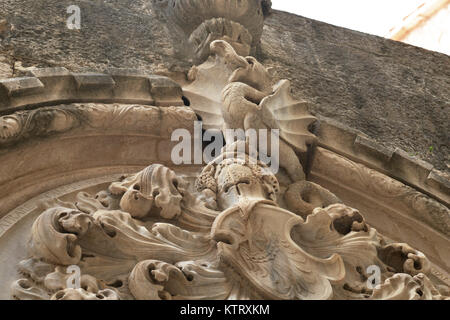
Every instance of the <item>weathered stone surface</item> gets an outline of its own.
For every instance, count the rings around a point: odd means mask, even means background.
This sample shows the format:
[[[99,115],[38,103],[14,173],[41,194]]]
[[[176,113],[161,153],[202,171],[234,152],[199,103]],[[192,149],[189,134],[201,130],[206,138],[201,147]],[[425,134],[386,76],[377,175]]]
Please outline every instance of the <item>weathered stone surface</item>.
[[[13,69],[11,63],[7,57],[0,54],[0,79],[12,77],[13,73]]]
[[[366,134],[372,139],[386,147],[403,149],[410,155],[431,162],[436,168],[448,170],[450,163],[449,137],[450,127],[450,57],[401,43],[333,26],[320,22],[281,12],[276,12],[266,20],[265,31],[262,38],[261,55],[265,64],[274,66],[279,75],[292,79],[294,97],[310,101],[313,112],[339,121]]]
[[[4,19],[0,19],[0,37],[3,38],[7,37],[12,28],[11,24],[6,20]]]
[[[79,90],[85,90],[97,88],[110,89],[114,87],[115,83],[110,75],[90,73],[88,74],[75,74],[74,76]]]
[[[366,134],[370,138],[390,149],[400,148],[417,158],[431,162],[436,169],[447,170],[450,163],[449,140],[450,124],[450,58],[445,55],[431,52],[407,45],[345,29],[286,13],[274,11],[266,20],[258,57],[265,65],[275,67],[276,74],[292,80],[294,97],[309,100],[313,112],[339,121]],[[81,31],[66,29],[66,8],[74,2],[67,0],[3,0],[0,13],[14,27],[5,39],[0,40],[0,54],[22,61],[23,67],[44,67],[63,66],[73,72],[103,70],[109,67],[140,69],[149,73],[187,71],[191,64],[186,58],[175,54],[175,49],[164,24],[152,9],[150,1],[117,0],[81,2]]]
[[[168,41],[164,28],[152,13],[150,7],[150,1],[91,1],[76,3],[81,9],[81,30],[69,30],[66,26],[67,19],[70,15],[66,13],[66,9],[75,2],[68,0],[38,0],[33,2],[22,0],[4,0],[0,9],[0,16],[4,16],[15,26],[15,30],[0,43],[0,53],[5,52],[19,60],[23,61],[26,66],[46,67],[63,66],[75,72],[103,70],[108,67],[129,68],[138,68],[151,73],[159,69],[169,69],[176,64],[176,60],[172,55],[172,46]]]
[[[170,78],[134,70],[109,68],[105,73],[71,72],[64,68],[28,69],[29,77],[0,80],[0,98],[7,98],[5,113],[0,119],[0,209],[0,288],[0,298],[69,300],[166,299],[228,299],[232,300],[291,299],[415,299],[434,300],[449,299],[448,275],[450,219],[449,209],[426,195],[373,168],[382,166],[383,171],[396,171],[410,183],[441,191],[448,186],[431,164],[411,158],[401,150],[384,148],[364,134],[345,125],[324,119],[322,128],[316,125],[317,118],[308,113],[308,102],[292,99],[290,81],[283,79],[274,85],[272,74],[256,58],[239,56],[228,42],[214,40],[209,48],[217,56],[190,70],[188,84],[180,79],[182,86]],[[263,129],[278,131],[277,137],[271,136],[270,167],[266,164],[268,139],[259,134],[258,140],[241,138],[236,141],[225,133],[226,147],[205,155],[206,166],[198,162],[197,135],[194,142],[194,168],[190,142],[176,155],[172,133],[181,129],[184,142],[197,131],[195,110],[206,111],[203,118],[220,129],[250,130]],[[155,100],[142,104],[132,103],[135,91],[141,94],[146,87]],[[308,182],[302,165],[305,155],[310,161]],[[377,287],[367,276],[374,268],[377,272]],[[56,93],[52,90],[59,78],[64,80]],[[278,141],[279,155],[273,148],[274,139]],[[192,106],[173,107],[178,102]]]
[[[11,96],[27,95],[31,94],[36,93],[43,91],[44,86],[40,80],[36,78],[30,77],[19,77],[21,78],[8,79],[0,80],[0,86],[4,88],[10,97]]]

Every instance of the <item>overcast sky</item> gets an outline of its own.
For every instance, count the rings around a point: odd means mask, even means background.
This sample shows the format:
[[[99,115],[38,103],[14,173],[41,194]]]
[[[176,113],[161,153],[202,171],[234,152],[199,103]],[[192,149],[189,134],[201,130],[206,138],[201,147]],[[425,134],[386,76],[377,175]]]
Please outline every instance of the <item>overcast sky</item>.
[[[279,10],[286,11],[339,26],[381,36],[386,36],[391,28],[397,26],[402,20],[406,16],[416,9],[424,0],[272,0],[273,8]]]

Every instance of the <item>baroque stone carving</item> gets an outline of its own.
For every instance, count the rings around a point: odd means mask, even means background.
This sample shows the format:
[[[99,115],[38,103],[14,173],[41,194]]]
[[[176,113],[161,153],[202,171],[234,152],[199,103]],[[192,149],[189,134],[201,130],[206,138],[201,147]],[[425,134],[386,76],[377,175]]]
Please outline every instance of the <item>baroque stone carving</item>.
[[[361,190],[366,190],[366,192],[378,195],[386,201],[390,205],[395,207],[404,208],[419,220],[437,229],[447,236],[450,236],[450,210],[444,205],[435,200],[428,197],[414,189],[403,184],[361,164],[353,162],[346,158],[324,149],[318,147],[313,175],[320,172],[320,176],[331,177],[340,181],[349,186],[354,186]]]
[[[448,289],[431,276],[431,263],[423,253],[404,243],[396,243],[383,236],[365,220],[363,213],[346,205],[330,191],[307,180],[298,154],[305,154],[316,139],[310,128],[316,119],[308,113],[306,104],[291,99],[288,81],[284,80],[273,86],[271,75],[255,58],[239,56],[231,45],[223,41],[213,41],[209,47],[216,56],[190,71],[191,83],[184,89],[187,96],[207,127],[220,130],[233,129],[256,129],[279,130],[281,167],[286,170],[275,175],[258,155],[250,152],[248,140],[228,140],[220,155],[201,170],[194,181],[164,165],[155,163],[139,172],[120,178],[96,193],[80,192],[73,201],[60,198],[45,202],[32,226],[28,257],[17,266],[21,277],[11,285],[11,297],[18,299],[83,299],[87,300],[152,299],[305,299],[449,299]],[[23,112],[2,118],[4,124],[2,137],[5,143],[18,142],[23,134],[43,135],[74,130],[78,126],[108,128],[121,125],[129,113],[142,115],[142,122],[133,117],[133,126],[142,127],[143,131],[157,130],[151,120],[159,118],[160,109],[151,107],[72,105]],[[28,119],[42,116],[44,120],[39,128],[27,125]],[[78,286],[72,287],[73,276],[68,269],[80,270]],[[176,1],[175,6],[193,2]]]
[[[93,128],[98,129],[120,129],[126,126],[132,126],[140,131],[151,132],[165,136],[169,136],[173,130],[178,127],[171,127],[176,123],[183,121],[188,122],[196,120],[191,112],[185,112],[185,108],[181,107],[169,107],[162,110],[160,108],[140,105],[134,105],[86,103],[87,104],[78,104],[60,105],[56,107],[45,107],[34,110],[18,111],[13,114],[0,117],[0,147],[7,147],[32,137],[46,137],[63,133],[80,128],[85,129]],[[162,124],[159,119],[161,111],[167,115],[167,120]],[[181,121],[171,121],[171,118],[177,118]]]
[[[305,174],[296,152],[306,153],[309,147],[315,144],[316,138],[310,131],[311,126],[316,122],[316,118],[309,114],[306,103],[294,100],[290,95],[290,84],[288,80],[283,80],[274,85],[269,71],[253,57],[240,57],[231,46],[224,41],[214,41],[211,45],[211,50],[216,56],[198,67],[193,67],[189,75],[193,82],[184,90],[192,103],[192,107],[202,118],[205,128],[223,130],[232,129],[279,130],[279,138],[280,166],[286,170],[293,181],[305,180]]]
[[[185,38],[178,39],[185,42],[191,47],[194,59],[198,63],[203,62],[210,54],[210,44],[215,40],[224,40],[231,44],[238,53],[245,56],[255,52],[261,38],[265,16],[269,14],[271,7],[271,0],[248,0],[244,1],[230,0],[221,1],[209,0],[153,0],[153,6],[163,17],[167,22],[168,27],[174,30],[173,34],[184,34]]]
[[[423,254],[405,244],[387,243],[385,239],[367,224],[359,212],[340,203],[314,209],[305,219],[280,207],[276,195],[280,192],[277,178],[260,162],[247,159],[225,159],[220,163],[213,162],[203,170],[196,183],[196,189],[190,188],[188,182],[166,167],[154,165],[110,185],[108,189],[92,196],[81,192],[74,204],[59,201],[57,206],[50,204],[33,224],[29,259],[22,262],[18,268],[25,277],[15,282],[11,288],[11,295],[18,299],[198,299],[440,299],[446,298],[427,276],[430,271],[429,262]],[[67,287],[68,276],[64,269],[71,265],[78,265],[81,270],[80,288]],[[368,275],[366,269],[374,264],[380,268],[380,284],[372,289],[367,288]],[[204,198],[209,195],[217,199],[217,210],[208,209]],[[138,205],[130,204],[135,199]]]

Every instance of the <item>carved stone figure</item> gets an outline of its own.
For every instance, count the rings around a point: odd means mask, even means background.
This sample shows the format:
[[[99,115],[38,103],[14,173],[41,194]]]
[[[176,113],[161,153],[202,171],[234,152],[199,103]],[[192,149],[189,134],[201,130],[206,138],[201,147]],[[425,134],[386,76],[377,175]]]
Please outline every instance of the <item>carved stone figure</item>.
[[[54,196],[33,209],[36,216],[32,226],[28,254],[16,267],[21,277],[11,284],[11,297],[18,299],[88,300],[149,299],[304,299],[450,299],[449,288],[438,281],[431,272],[432,263],[423,253],[407,244],[394,241],[381,234],[366,221],[364,212],[348,206],[334,194],[319,184],[308,181],[298,155],[308,155],[309,148],[317,139],[310,128],[316,120],[308,112],[306,103],[292,100],[287,79],[273,85],[269,71],[254,58],[239,56],[230,44],[221,40],[210,43],[213,57],[190,72],[190,82],[183,91],[207,129],[254,129],[279,130],[281,166],[285,172],[274,173],[260,158],[259,149],[252,153],[247,140],[229,140],[218,157],[202,168],[188,169],[155,162],[139,172],[103,181],[91,188],[80,188],[70,196]],[[20,111],[0,118],[0,145],[16,144],[31,135],[42,138],[55,134],[95,129],[120,131],[124,125],[131,126],[138,133],[152,133],[160,139],[169,135],[171,125],[197,121],[194,113],[186,113],[187,107],[162,109],[157,107],[133,105],[71,104]],[[199,9],[199,1],[161,1],[182,22],[190,17],[184,13]],[[212,32],[214,26],[228,26],[231,22],[213,18],[199,29],[210,35],[199,50],[215,37]],[[343,171],[353,184],[365,174],[374,179],[380,178],[368,170]],[[417,197],[417,194],[391,183],[383,192]],[[261,1],[241,1],[237,7],[247,13],[261,6]],[[341,163],[335,159],[325,164],[318,162],[325,174]],[[215,1],[210,10],[222,10],[235,1]],[[245,34],[236,23],[230,26]],[[385,185],[385,176],[378,185]]]
[[[279,141],[280,165],[286,170],[293,181],[305,180],[305,174],[296,152],[307,152],[308,148],[315,143],[316,137],[308,130],[317,119],[310,115],[305,104],[294,100],[290,96],[290,81],[284,80],[273,86],[271,77],[267,69],[263,66],[253,57],[240,57],[226,41],[213,41],[211,45],[211,52],[217,56],[215,62],[209,61],[202,65],[191,70],[191,79],[194,80],[187,90],[194,109],[199,111],[207,127],[225,130],[232,129],[279,130],[280,143]],[[211,76],[219,72],[223,72],[226,78],[217,80],[213,92],[204,86],[206,81],[212,81]],[[202,101],[196,98],[200,91],[207,97],[211,96],[211,101]],[[220,92],[221,99],[218,103],[212,99]],[[270,135],[267,140],[266,145],[270,145]],[[228,145],[234,141],[228,140]],[[208,103],[209,107],[204,104]],[[211,72],[213,68],[215,72]]]
[[[237,154],[235,146],[224,148],[222,161],[214,161],[204,168],[195,185],[199,193],[189,190],[189,183],[164,166],[153,165],[136,174],[111,184],[107,190],[94,197],[81,193],[76,204],[56,207],[45,210],[33,224],[30,257],[22,262],[20,269],[26,278],[20,279],[11,286],[11,295],[18,299],[155,299],[387,299],[447,299],[428,277],[430,263],[424,255],[405,244],[390,243],[367,224],[359,212],[340,203],[314,209],[312,213],[304,211],[306,219],[279,207],[276,195],[280,192],[278,180],[264,164],[247,156],[243,159],[230,157]],[[68,274],[63,271],[70,265],[78,265],[81,271],[80,288],[67,287]],[[379,282],[372,288],[367,288],[367,268],[375,265],[380,269]],[[208,210],[203,199],[211,195],[217,202],[217,211]],[[212,219],[203,218],[203,225],[194,226],[199,214],[195,209],[202,208]],[[161,209],[159,217],[152,215],[153,207]],[[190,227],[183,221],[191,221]]]

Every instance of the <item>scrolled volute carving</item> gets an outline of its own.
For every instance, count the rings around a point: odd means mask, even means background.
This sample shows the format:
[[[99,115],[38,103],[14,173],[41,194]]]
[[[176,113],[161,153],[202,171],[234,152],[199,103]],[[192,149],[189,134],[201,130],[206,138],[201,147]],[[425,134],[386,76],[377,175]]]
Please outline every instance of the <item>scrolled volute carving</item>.
[[[20,279],[16,281],[11,285],[11,295],[13,299],[20,300],[48,300],[49,296],[46,291],[34,285],[34,283],[28,279]]]
[[[185,262],[174,265],[160,261],[149,260],[138,263],[131,273],[129,279],[130,290],[134,297],[139,300],[160,300],[187,299],[192,300],[213,299],[225,299],[230,292],[231,286],[227,283],[224,275],[221,271],[208,267],[207,263],[193,262]]]
[[[136,174],[124,179],[123,181],[112,184],[109,189],[113,195],[121,195],[120,208],[124,211],[130,213],[133,218],[144,218],[150,214],[152,210],[158,210],[160,216],[166,219],[176,219],[181,213],[181,202],[185,191],[186,183],[183,179],[178,177],[173,171],[161,165],[153,165]]]
[[[403,243],[394,243],[381,247],[378,254],[381,260],[394,269],[396,272],[408,274],[412,276],[415,276],[421,273],[424,274],[429,274],[430,272],[431,263],[422,252],[418,251],[411,247],[407,244]]]
[[[314,183],[307,181],[299,181],[290,185],[284,194],[284,199],[289,210],[305,218],[309,215],[313,213],[314,209],[319,208],[325,208],[333,204],[342,203],[341,200],[328,190]]]
[[[55,207],[47,210],[39,216],[32,226],[31,251],[34,257],[43,259],[49,262],[64,265],[72,265],[76,264],[80,261],[82,253],[81,247],[77,243],[79,238],[83,237],[92,225],[92,217],[81,212],[61,207]]]
[[[426,275],[420,273],[414,276],[408,275],[410,274],[399,273],[386,280],[384,283],[374,289],[371,299],[376,300],[450,300],[450,297],[442,295]]]

